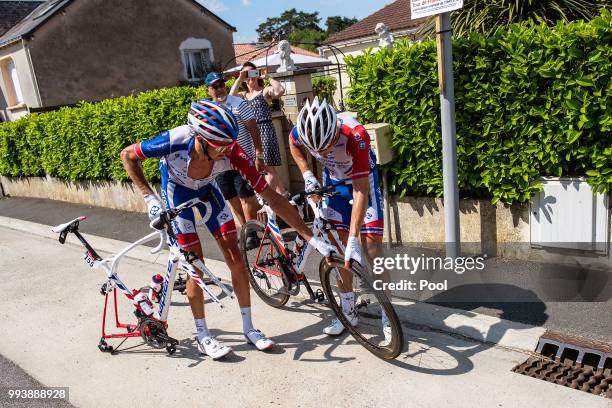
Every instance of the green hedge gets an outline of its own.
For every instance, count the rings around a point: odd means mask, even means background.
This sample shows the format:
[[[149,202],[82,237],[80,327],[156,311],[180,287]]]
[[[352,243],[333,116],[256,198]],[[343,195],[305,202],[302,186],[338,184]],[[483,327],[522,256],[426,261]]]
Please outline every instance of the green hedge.
[[[587,23],[579,22],[558,25],[553,28],[529,23],[513,26],[490,37],[475,34],[453,42],[459,181],[461,196],[490,197],[493,202],[525,202],[542,187],[532,183],[541,176],[588,176],[588,183],[601,191],[609,190],[612,180],[612,81],[612,17],[609,10],[603,10],[601,16]],[[348,103],[357,111],[362,122],[389,122],[393,133],[392,143],[396,158],[390,166],[391,189],[401,195],[442,195],[440,104],[437,82],[436,45],[432,40],[412,45],[405,41],[397,41],[396,47],[347,59],[348,71],[353,81]]]
[[[312,78],[313,91],[314,95],[319,97],[320,100],[325,99],[335,107],[335,104],[333,96],[337,88],[337,81],[335,77],[327,75],[313,75]]]
[[[185,123],[190,101],[206,96],[206,89],[185,86],[144,92],[138,95],[105,100],[97,103],[80,103],[77,107],[63,108],[56,111],[29,115],[14,122],[0,124],[0,174],[11,176],[42,176],[46,174],[70,180],[127,180],[127,175],[123,169],[119,156],[122,149],[130,144],[153,136],[162,131]],[[145,174],[152,181],[160,180],[156,160],[149,160],[144,163]]]

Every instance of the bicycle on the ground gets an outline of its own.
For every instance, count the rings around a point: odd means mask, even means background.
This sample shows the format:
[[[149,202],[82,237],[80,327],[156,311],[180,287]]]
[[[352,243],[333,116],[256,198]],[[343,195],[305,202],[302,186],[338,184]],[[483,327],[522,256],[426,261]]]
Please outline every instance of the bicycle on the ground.
[[[225,295],[233,299],[233,294],[206,266],[194,253],[183,250],[178,244],[171,223],[182,211],[202,203],[207,207],[204,218],[198,223],[205,223],[211,212],[209,195],[187,201],[173,209],[162,211],[157,219],[153,220],[150,225],[155,231],[138,240],[110,257],[102,258],[87,241],[79,231],[79,225],[86,217],[80,217],[52,228],[53,232],[59,233],[59,243],[64,244],[69,233],[73,233],[85,247],[84,261],[90,268],[104,270],[108,279],[101,285],[100,293],[105,297],[102,321],[102,334],[98,345],[99,351],[114,353],[127,338],[141,337],[145,343],[155,348],[165,347],[170,356],[175,352],[178,341],[168,335],[168,317],[173,289],[176,281],[177,270],[189,276],[217,304],[222,308],[224,307],[219,298],[211,291],[206,282],[212,283],[220,288]],[[119,261],[131,250],[157,238],[160,240],[158,245],[149,251],[153,254],[161,251],[167,243],[169,251],[165,274],[159,292],[152,287],[138,290],[128,288],[118,276]],[[134,305],[135,324],[120,322],[117,305],[117,288]],[[111,291],[114,309],[115,325],[116,329],[126,329],[123,333],[106,333],[107,311]],[[124,339],[116,348],[107,343],[107,339]],[[207,280],[202,279],[195,268],[199,269]]]
[[[349,269],[345,268],[343,259],[336,256],[331,256],[331,263],[323,258],[319,265],[319,277],[322,289],[313,290],[305,274],[305,269],[312,247],[298,235],[291,247],[286,244],[272,209],[264,201],[263,205],[267,215],[267,225],[257,220],[249,220],[241,227],[240,246],[253,288],[260,298],[269,305],[278,308],[285,305],[291,296],[299,294],[301,283],[306,288],[311,301],[322,302],[326,299],[339,320],[357,341],[376,356],[387,360],[397,358],[403,347],[403,334],[400,322],[385,292],[374,289],[373,280],[362,266],[354,261]],[[327,220],[323,213],[321,200],[314,201],[312,196],[328,197],[338,194],[334,185],[307,192],[299,193],[292,198],[292,204],[297,205],[301,215],[307,202],[314,214],[312,229],[314,235],[334,245],[343,252],[344,248],[334,225]],[[340,293],[349,291],[348,286],[355,292],[355,309],[358,315],[358,324],[354,326],[350,324],[342,311]],[[384,310],[389,320],[391,331],[391,340],[387,342],[383,335],[381,320],[381,311]]]

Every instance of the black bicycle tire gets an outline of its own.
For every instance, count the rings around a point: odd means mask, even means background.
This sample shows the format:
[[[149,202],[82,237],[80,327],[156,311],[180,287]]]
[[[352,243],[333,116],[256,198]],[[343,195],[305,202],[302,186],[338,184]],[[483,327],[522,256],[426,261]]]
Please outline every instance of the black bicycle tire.
[[[356,341],[373,354],[384,360],[391,360],[397,358],[402,351],[404,346],[404,337],[403,332],[399,318],[387,296],[381,291],[373,290],[373,292],[382,306],[383,306],[388,318],[392,329],[393,339],[390,347],[383,347],[368,342],[359,332],[356,328],[349,324],[344,314],[340,305],[335,301],[335,297],[332,291],[329,279],[334,266],[328,267],[326,259],[323,258],[319,266],[319,271],[321,283],[330,307],[334,312],[336,316]],[[360,266],[354,264],[351,267],[352,273],[357,274],[361,280],[365,281],[369,287],[373,289],[372,282]],[[337,264],[344,267],[344,260],[336,256],[332,256],[332,265]]]
[[[257,220],[249,220],[241,227],[240,236],[240,249],[246,269],[247,269],[251,286],[257,295],[267,304],[275,308],[279,308],[285,305],[288,301],[290,297],[287,287],[287,293],[277,293],[281,298],[273,298],[267,295],[264,290],[260,287],[253,274],[251,266],[248,259],[246,245],[246,239],[252,230],[263,231],[265,230],[265,226]],[[277,243],[274,239],[268,239],[278,252],[282,253]]]

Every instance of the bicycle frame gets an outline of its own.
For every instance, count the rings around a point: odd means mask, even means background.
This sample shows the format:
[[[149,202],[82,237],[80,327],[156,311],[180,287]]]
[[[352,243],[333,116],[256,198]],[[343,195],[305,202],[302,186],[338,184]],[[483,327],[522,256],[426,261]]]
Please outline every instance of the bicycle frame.
[[[283,255],[293,269],[299,280],[307,282],[305,275],[303,274],[307,260],[312,250],[312,246],[307,242],[297,236],[294,242],[294,249],[299,248],[293,262],[286,244],[282,236],[277,220],[276,215],[269,205],[264,204],[264,208],[267,214],[267,223],[263,233],[264,238],[268,233],[278,243]],[[344,253],[344,247],[335,228],[326,228],[330,224],[323,214],[322,207],[322,199],[317,202],[308,197],[307,201],[313,212],[315,217],[312,226],[313,236],[319,237],[329,243],[330,241],[327,233],[331,233],[337,247]],[[260,245],[255,261],[255,267],[263,272],[282,278],[282,273],[262,266],[258,265],[262,249]],[[300,249],[298,246],[300,241],[304,242]],[[311,292],[310,287],[306,287]]]
[[[165,221],[166,230],[157,230],[130,244],[116,254],[103,259],[88,242],[78,230],[78,224],[86,217],[80,217],[70,222],[53,228],[54,232],[60,232],[60,242],[63,244],[68,233],[73,233],[86,249],[84,261],[92,269],[101,269],[106,273],[107,281],[102,285],[101,293],[105,296],[102,323],[102,339],[138,337],[143,335],[138,325],[121,323],[118,312],[116,287],[129,300],[136,309],[137,318],[153,318],[166,328],[177,267],[188,274],[211,299],[222,308],[224,307],[220,300],[210,289],[197,272],[196,267],[229,297],[234,298],[232,292],[208,269],[203,261],[199,259],[192,253],[182,250],[178,244],[168,220]],[[119,263],[124,256],[137,247],[157,238],[161,239],[159,245],[151,250],[152,254],[159,252],[167,244],[169,249],[169,253],[157,310],[152,315],[147,315],[140,304],[135,298],[137,291],[129,288],[118,276]],[[119,329],[126,329],[127,333],[116,333],[110,334],[106,332],[109,293],[113,291],[113,301],[115,321],[115,327]],[[197,198],[188,201],[173,210],[176,215],[182,210],[192,207],[203,202],[207,207],[206,215],[210,216],[210,204]],[[199,225],[207,222],[208,216],[199,221]],[[150,304],[152,297],[152,288],[147,300]],[[157,221],[152,221],[151,226]]]

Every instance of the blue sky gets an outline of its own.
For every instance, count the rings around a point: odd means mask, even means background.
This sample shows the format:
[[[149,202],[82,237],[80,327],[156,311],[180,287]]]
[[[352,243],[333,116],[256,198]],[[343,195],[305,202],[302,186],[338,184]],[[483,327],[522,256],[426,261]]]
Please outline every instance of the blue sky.
[[[318,10],[322,25],[328,16],[340,15],[341,16],[361,19],[373,13],[394,0],[313,0],[309,1],[283,0],[197,0],[228,23],[236,27],[237,31],[234,35],[234,42],[249,42],[257,40],[256,27],[270,17],[278,17],[284,10],[295,8],[299,11],[313,12]]]

